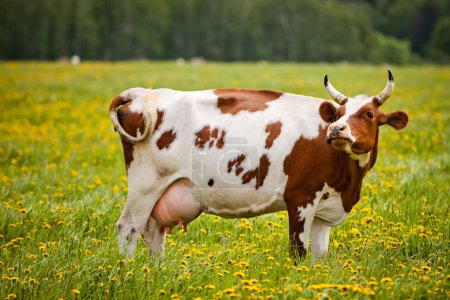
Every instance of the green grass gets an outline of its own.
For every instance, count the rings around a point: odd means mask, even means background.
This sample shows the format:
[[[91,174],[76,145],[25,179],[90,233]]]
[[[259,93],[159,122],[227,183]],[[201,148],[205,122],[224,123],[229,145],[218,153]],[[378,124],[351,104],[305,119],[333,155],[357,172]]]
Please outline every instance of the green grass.
[[[276,298],[352,298],[399,299],[414,298],[445,299],[450,297],[449,212],[449,154],[450,68],[431,66],[393,68],[397,89],[383,107],[385,112],[401,109],[409,112],[411,123],[400,133],[387,127],[381,129],[378,163],[365,179],[360,201],[343,224],[331,231],[329,257],[312,267],[310,255],[296,265],[289,259],[287,213],[278,213],[250,219],[228,220],[204,214],[191,224],[187,233],[176,230],[166,240],[166,257],[164,261],[155,261],[148,255],[143,240],[139,241],[135,259],[128,260],[118,254],[114,225],[120,214],[126,200],[126,177],[120,141],[110,122],[107,111],[111,99],[120,92],[134,86],[188,90],[233,87],[274,89],[319,97],[327,97],[322,84],[323,76],[327,73],[333,85],[346,94],[376,94],[384,87],[387,77],[385,68],[364,65],[288,64],[210,64],[178,67],[170,62],[84,63],[77,67],[61,63],[0,63],[0,207],[2,214],[0,225],[0,298],[15,297],[20,299],[90,298],[168,299],[219,298],[265,299]]]

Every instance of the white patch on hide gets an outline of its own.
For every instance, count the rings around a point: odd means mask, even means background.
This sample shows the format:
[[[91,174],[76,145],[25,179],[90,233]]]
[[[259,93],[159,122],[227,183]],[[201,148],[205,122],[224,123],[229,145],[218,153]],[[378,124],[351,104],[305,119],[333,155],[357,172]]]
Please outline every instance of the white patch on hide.
[[[324,187],[320,193],[320,197],[315,199],[318,203],[316,211],[315,218],[320,220],[324,224],[331,227],[334,227],[340,224],[344,221],[348,214],[349,213],[345,212],[340,193],[336,191],[325,183]],[[326,192],[329,196],[322,200],[322,197]]]

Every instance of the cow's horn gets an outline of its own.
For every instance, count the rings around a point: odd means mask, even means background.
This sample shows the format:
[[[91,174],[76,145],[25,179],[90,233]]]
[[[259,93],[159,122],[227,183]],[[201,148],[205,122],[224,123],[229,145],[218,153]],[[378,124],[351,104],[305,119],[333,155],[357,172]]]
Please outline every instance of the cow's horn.
[[[335,89],[329,81],[328,83],[328,75],[325,75],[324,80],[324,85],[326,89],[326,90],[331,97],[333,99],[338,103],[341,105],[343,105],[348,101],[348,97],[347,97]]]
[[[389,79],[385,87],[382,92],[381,92],[376,96],[374,98],[379,106],[380,106],[389,98],[392,93],[394,89],[394,78],[390,69],[388,69],[388,73]]]

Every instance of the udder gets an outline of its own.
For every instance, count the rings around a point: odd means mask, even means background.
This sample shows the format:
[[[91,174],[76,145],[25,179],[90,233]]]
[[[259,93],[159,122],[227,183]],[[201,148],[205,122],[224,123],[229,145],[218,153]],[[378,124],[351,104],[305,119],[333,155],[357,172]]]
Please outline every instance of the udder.
[[[201,212],[201,206],[195,199],[192,193],[192,182],[189,180],[184,178],[176,181],[169,186],[155,205],[151,214],[151,215],[161,226],[165,228],[167,233],[171,232],[171,228],[177,225],[181,228],[186,229],[187,224],[199,216]]]

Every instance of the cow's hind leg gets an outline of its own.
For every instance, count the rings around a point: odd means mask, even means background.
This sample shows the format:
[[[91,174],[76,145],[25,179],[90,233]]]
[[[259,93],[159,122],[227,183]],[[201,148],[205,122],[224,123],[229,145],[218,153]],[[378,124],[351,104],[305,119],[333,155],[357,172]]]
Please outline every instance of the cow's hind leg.
[[[130,193],[129,193],[127,202],[123,211],[116,225],[118,233],[119,251],[130,257],[133,257],[139,236],[141,234],[145,231],[145,227],[154,206],[161,193],[159,190],[155,191],[144,193],[130,197]]]
[[[160,225],[155,219],[150,216],[142,233],[141,234],[145,241],[150,254],[156,258],[164,258],[165,234],[166,234],[164,226]]]
[[[312,258],[314,264],[319,258],[325,257],[328,251],[329,238],[331,227],[327,226],[323,224],[318,220],[314,219],[311,229]]]
[[[119,219],[116,224],[116,229],[118,234],[119,252],[122,254],[126,254],[130,257],[132,257],[136,246],[137,242],[139,236],[138,227],[134,219],[127,206],[126,205]]]

